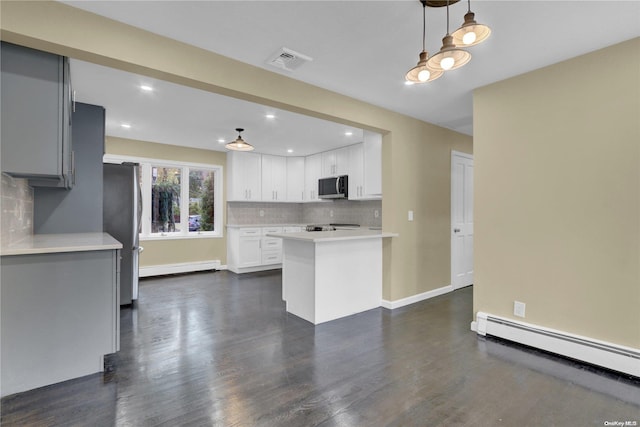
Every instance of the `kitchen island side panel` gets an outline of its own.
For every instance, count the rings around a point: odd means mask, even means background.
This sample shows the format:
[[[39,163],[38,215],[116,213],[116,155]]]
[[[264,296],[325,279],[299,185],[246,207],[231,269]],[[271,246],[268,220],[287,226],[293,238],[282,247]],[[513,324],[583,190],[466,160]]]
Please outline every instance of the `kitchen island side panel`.
[[[315,322],[317,324],[369,310],[380,306],[382,297],[382,238],[319,242],[315,246],[316,257]]]
[[[286,302],[286,311],[315,324],[315,246],[313,243],[291,240],[283,240],[283,258],[282,281],[283,300]]]
[[[103,370],[103,355],[117,351],[117,326],[119,307],[115,299],[117,295],[117,250],[2,256],[1,265],[0,303],[1,307],[1,396],[7,395],[98,372]]]

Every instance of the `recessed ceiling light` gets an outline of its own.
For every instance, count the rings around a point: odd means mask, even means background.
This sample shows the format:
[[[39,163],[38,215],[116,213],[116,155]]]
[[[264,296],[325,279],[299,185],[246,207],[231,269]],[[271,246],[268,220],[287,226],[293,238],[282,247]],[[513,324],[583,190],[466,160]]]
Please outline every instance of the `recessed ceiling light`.
[[[265,117],[269,119],[274,119],[275,117],[275,115],[273,114],[266,114]]]
[[[154,90],[152,86],[146,85],[140,85],[139,88],[144,91],[149,92],[153,91]]]
[[[414,85],[414,82],[406,80],[404,83],[407,87],[408,86]]]
[[[292,153],[295,151],[292,149],[288,149],[287,151],[288,153]]]
[[[225,143],[225,139],[221,138],[220,138],[216,141],[221,144]]]
[[[131,124],[127,123],[121,123],[121,127],[126,129],[130,129],[131,128]]]
[[[353,132],[351,131],[345,131],[345,136],[352,136],[353,134]]]

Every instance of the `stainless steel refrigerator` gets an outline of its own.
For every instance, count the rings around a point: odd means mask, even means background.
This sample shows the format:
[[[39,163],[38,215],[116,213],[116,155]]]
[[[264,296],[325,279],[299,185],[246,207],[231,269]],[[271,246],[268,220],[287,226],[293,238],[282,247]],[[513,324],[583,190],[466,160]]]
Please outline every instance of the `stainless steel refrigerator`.
[[[112,164],[103,164],[103,230],[122,243],[120,273],[120,305],[127,305],[138,299],[138,287],[139,255],[140,250],[139,237],[142,207],[141,198],[141,190],[139,180],[139,165],[134,163]]]

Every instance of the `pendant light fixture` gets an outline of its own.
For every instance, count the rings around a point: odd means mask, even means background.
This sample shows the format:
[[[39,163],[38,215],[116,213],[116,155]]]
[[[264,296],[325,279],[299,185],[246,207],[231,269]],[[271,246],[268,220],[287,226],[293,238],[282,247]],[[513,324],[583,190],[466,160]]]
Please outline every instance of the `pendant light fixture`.
[[[443,45],[438,53],[428,59],[427,64],[430,68],[440,71],[447,71],[459,68],[468,63],[471,58],[471,54],[464,50],[457,47],[456,46],[453,41],[453,37],[449,34],[449,1],[447,1],[447,32],[443,40]]]
[[[237,139],[234,141],[227,143],[225,146],[227,149],[237,151],[250,151],[255,150],[253,146],[243,140],[240,134],[245,130],[241,128],[234,129],[239,133]]]
[[[423,27],[422,50],[419,55],[419,60],[416,66],[407,72],[405,77],[406,81],[414,83],[423,83],[432,81],[442,76],[443,72],[432,69],[427,65],[428,59],[428,53],[425,48],[426,38],[426,12],[427,0],[420,0],[423,6]]]
[[[486,40],[491,35],[491,30],[487,25],[479,24],[475,21],[475,14],[470,9],[470,0],[468,0],[468,11],[464,17],[464,22],[461,27],[456,30],[452,35],[454,44],[457,46],[461,46],[465,47],[474,46]]]

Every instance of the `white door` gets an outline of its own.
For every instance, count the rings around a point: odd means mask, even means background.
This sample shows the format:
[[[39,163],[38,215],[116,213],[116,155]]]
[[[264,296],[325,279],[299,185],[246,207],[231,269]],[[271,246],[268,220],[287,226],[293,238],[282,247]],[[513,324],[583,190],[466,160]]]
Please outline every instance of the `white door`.
[[[473,284],[473,236],[474,232],[473,221],[473,155],[452,151],[451,172],[451,280],[453,290]]]

